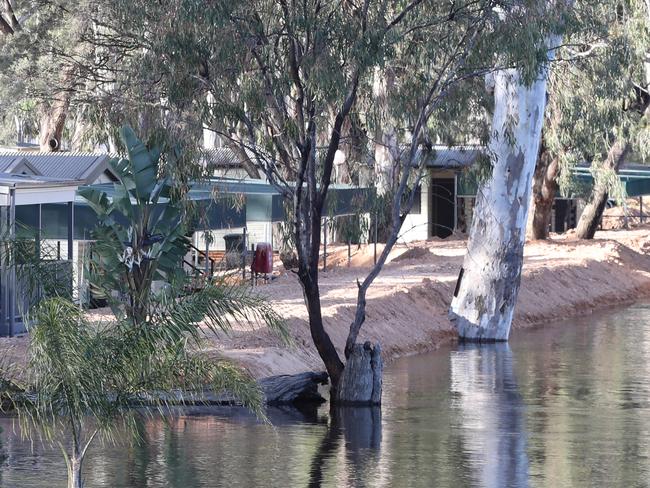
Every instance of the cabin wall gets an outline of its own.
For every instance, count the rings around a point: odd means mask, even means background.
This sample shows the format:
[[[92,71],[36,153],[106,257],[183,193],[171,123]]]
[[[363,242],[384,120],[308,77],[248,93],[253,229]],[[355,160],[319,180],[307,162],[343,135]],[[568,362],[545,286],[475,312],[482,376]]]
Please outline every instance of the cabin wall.
[[[398,243],[406,243],[421,240],[425,240],[429,238],[430,218],[430,200],[431,196],[430,189],[430,181],[431,177],[430,173],[422,178],[421,186],[420,203],[419,208],[414,208],[407,216],[404,222],[398,239]]]

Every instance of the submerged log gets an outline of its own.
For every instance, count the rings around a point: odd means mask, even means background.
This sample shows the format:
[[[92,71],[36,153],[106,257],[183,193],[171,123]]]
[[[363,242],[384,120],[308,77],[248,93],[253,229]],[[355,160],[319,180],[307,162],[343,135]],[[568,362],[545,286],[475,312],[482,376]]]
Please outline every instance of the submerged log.
[[[307,372],[298,374],[272,376],[258,381],[264,395],[264,403],[268,405],[286,405],[306,403],[322,403],[326,401],[318,391],[318,386],[328,384],[328,376],[326,372]],[[167,392],[153,392],[145,395],[141,395],[134,399],[134,404],[145,406],[157,404],[164,400],[166,404],[188,406],[215,405],[240,405],[239,400],[231,393],[226,391],[218,392],[207,390],[201,392],[178,390],[174,390]]]
[[[379,344],[373,345],[369,342],[362,344],[355,344],[345,366],[338,389],[337,403],[348,405],[380,405],[382,388],[382,372],[383,366],[381,356],[381,348]]]
[[[324,385],[328,383],[328,376],[326,372],[306,372],[293,375],[282,375],[269,377],[261,380],[260,384],[263,389],[267,405],[280,405],[311,402],[309,403],[321,403],[326,400],[319,394],[318,385]]]

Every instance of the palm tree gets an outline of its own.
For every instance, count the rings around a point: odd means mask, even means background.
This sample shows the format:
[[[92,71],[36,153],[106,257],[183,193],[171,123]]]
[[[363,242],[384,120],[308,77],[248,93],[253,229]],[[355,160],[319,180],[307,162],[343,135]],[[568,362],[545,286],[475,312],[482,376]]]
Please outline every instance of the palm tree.
[[[30,328],[29,360],[25,375],[5,375],[5,393],[19,417],[23,433],[31,438],[39,437],[58,444],[66,459],[69,488],[82,488],[82,465],[87,450],[98,434],[111,442],[119,429],[135,429],[133,404],[143,403],[164,413],[171,404],[201,401],[206,391],[227,391],[261,418],[265,418],[262,407],[262,393],[256,382],[243,370],[225,361],[217,361],[200,352],[206,336],[199,324],[205,324],[214,333],[228,333],[235,322],[264,324],[286,340],[287,334],[282,320],[266,301],[243,287],[216,282],[208,278],[198,293],[184,293],[188,278],[180,269],[182,256],[187,248],[187,221],[180,199],[172,194],[170,181],[159,173],[160,151],[147,149],[127,127],[121,133],[130,158],[112,161],[120,178],[111,199],[107,193],[89,189],[82,191],[99,216],[95,260],[91,275],[92,285],[108,298],[116,318],[109,324],[90,324],[81,309],[66,297],[58,296],[58,288],[41,282],[37,285],[44,299],[31,309],[31,320],[38,325]],[[34,266],[22,266],[23,273],[32,278],[41,275],[37,261]],[[161,292],[153,293],[154,280],[165,280],[167,284]],[[125,302],[115,297],[126,296]]]

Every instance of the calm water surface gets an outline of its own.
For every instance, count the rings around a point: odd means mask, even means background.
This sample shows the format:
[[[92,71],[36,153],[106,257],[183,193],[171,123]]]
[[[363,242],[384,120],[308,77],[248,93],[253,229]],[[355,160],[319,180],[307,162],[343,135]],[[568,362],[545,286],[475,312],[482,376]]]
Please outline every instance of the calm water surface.
[[[202,409],[167,420],[151,419],[142,422],[140,444],[111,447],[97,445],[91,449],[85,469],[87,487],[286,487],[314,486],[403,487],[526,487],[633,487],[650,486],[650,305],[637,305],[626,309],[530,331],[516,331],[510,344],[452,346],[431,354],[402,359],[386,370],[383,409],[347,409],[330,418],[327,408],[301,412],[289,409],[274,409],[270,413],[274,426],[261,425],[238,409]],[[0,467],[0,487],[39,488],[65,486],[65,468],[59,452],[28,443],[14,433],[11,419],[0,419],[3,463]]]

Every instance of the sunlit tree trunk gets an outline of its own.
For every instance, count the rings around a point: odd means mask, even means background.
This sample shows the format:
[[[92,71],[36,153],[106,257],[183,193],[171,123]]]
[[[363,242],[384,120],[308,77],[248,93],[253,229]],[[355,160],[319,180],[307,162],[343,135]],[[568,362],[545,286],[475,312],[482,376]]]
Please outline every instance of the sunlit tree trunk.
[[[495,106],[493,120],[493,134],[488,147],[495,158],[492,177],[481,185],[478,191],[466,254],[450,310],[450,318],[454,321],[461,339],[481,341],[502,341],[508,339],[515,305],[520,284],[520,277],[523,261],[523,250],[532,179],[539,148],[546,98],[547,73],[543,73],[530,86],[526,86],[517,70],[509,69],[494,74]]]
[[[61,76],[61,86],[54,95],[52,102],[48,107],[44,107],[43,113],[41,117],[39,139],[40,151],[45,152],[55,152],[61,150],[62,138],[64,129],[70,106],[72,91],[72,83],[74,72],[73,67],[67,67],[63,69]]]

